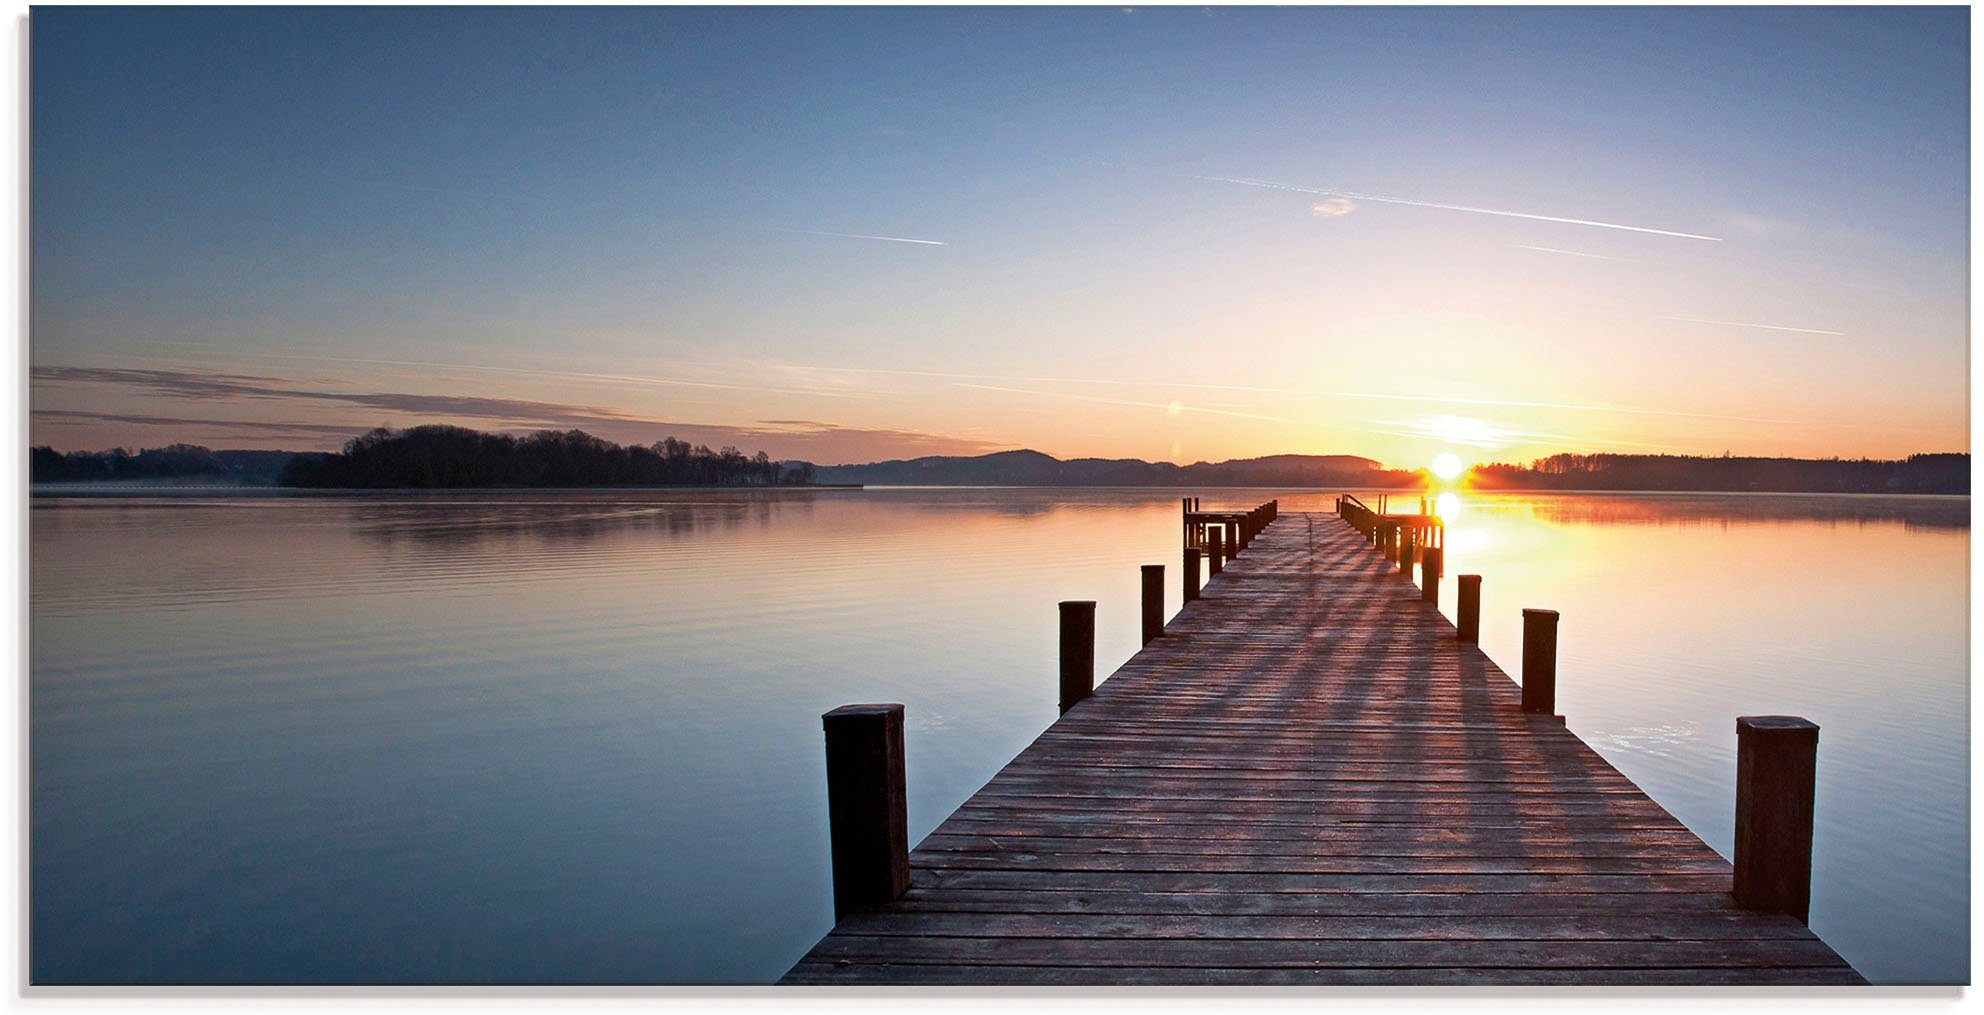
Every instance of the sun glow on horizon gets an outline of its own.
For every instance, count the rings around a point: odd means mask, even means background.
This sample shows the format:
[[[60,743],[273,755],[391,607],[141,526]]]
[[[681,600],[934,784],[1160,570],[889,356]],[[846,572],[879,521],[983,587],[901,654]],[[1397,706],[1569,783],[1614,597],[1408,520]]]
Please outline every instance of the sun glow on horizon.
[[[1445,480],[1452,480],[1458,478],[1466,468],[1465,463],[1455,454],[1451,452],[1440,452],[1432,461],[1431,470],[1436,477]]]

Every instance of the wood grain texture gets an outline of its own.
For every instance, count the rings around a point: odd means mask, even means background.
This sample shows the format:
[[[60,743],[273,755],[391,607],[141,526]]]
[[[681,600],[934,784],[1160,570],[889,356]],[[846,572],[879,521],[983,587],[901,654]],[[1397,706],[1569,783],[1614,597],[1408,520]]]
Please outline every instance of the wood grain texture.
[[[848,916],[784,977],[787,984],[1671,984],[1851,984],[1865,981],[1798,920],[1736,906],[1728,863],[1556,720],[1522,712],[1520,687],[1444,619],[1364,536],[1332,514],[1279,516],[1146,646],[1045,732],[911,852],[911,889],[895,903]]]

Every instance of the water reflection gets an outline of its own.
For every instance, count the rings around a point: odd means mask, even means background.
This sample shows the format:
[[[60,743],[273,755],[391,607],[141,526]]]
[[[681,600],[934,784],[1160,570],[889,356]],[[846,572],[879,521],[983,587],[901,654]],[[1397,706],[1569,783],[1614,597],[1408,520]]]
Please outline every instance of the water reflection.
[[[1136,649],[1137,564],[1177,560],[1179,491],[962,489],[705,493],[654,491],[299,499],[37,500],[31,514],[33,974],[42,981],[761,982],[774,978],[830,924],[818,714],[850,700],[899,700],[908,706],[912,835],[921,837],[1054,718],[1054,602],[1096,598],[1103,673]],[[1559,700],[1572,726],[1718,849],[1729,849],[1735,714],[1765,710],[1805,713],[1823,726],[1815,928],[1876,980],[1963,979],[1967,949],[1964,499],[1460,495],[1449,511],[1448,573],[1484,573],[1483,646],[1507,667],[1519,655],[1518,609],[1543,605],[1563,610]],[[1284,512],[1330,508],[1329,492],[1207,491],[1207,510],[1280,498]]]

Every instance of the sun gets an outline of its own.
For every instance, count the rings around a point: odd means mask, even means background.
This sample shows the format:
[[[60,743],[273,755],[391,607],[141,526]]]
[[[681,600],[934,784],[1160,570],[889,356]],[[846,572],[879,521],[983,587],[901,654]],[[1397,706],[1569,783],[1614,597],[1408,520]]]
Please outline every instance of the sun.
[[[1464,471],[1465,465],[1459,457],[1451,452],[1441,452],[1432,461],[1431,470],[1437,477],[1447,480],[1455,479]]]

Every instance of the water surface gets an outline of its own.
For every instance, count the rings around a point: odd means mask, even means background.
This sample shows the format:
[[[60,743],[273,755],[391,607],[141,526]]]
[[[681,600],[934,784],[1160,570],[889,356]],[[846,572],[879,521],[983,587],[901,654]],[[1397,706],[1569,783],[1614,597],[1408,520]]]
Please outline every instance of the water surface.
[[[37,982],[766,982],[779,975],[831,925],[819,713],[851,701],[905,702],[912,841],[926,833],[1055,718],[1055,602],[1096,598],[1103,673],[1135,650],[1139,563],[1165,562],[1174,610],[1179,491],[976,489],[37,499],[31,512],[32,974]],[[1484,574],[1483,647],[1509,670],[1519,656],[1521,607],[1562,610],[1559,703],[1572,728],[1726,856],[1732,832],[1735,715],[1800,713],[1822,725],[1813,927],[1876,982],[1967,980],[1967,499],[1806,496],[1467,495],[1449,501],[1449,572]],[[1327,494],[1199,490],[1208,509],[1280,497],[1284,511],[1328,508]]]

